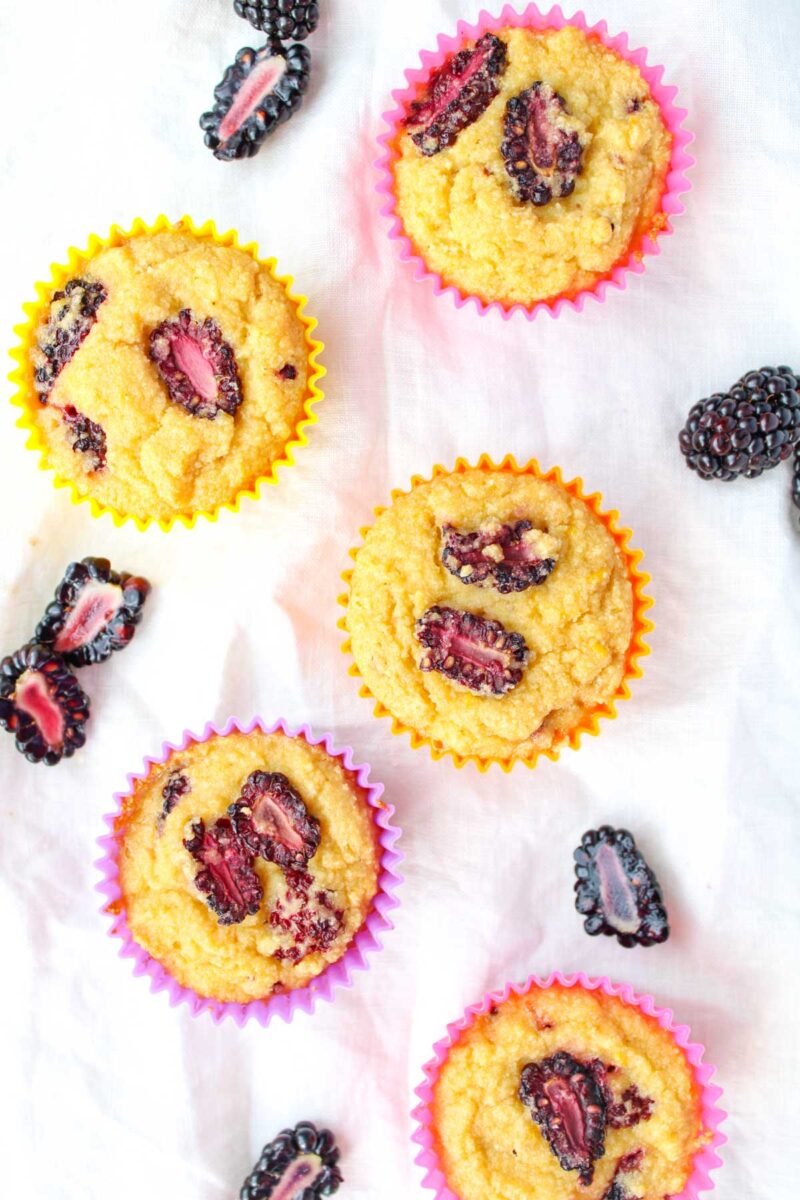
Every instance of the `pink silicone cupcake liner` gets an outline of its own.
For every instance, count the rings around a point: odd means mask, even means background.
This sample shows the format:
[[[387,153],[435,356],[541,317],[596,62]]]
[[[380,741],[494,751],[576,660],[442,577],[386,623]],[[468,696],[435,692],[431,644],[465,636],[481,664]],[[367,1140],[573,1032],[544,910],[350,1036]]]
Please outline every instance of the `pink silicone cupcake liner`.
[[[556,318],[566,308],[581,312],[589,296],[602,303],[609,289],[625,289],[627,273],[640,274],[645,270],[644,257],[661,253],[657,238],[673,233],[671,220],[685,211],[681,196],[693,187],[685,174],[696,160],[685,150],[695,136],[682,126],[688,111],[675,105],[677,89],[662,82],[664,67],[647,65],[647,48],[630,49],[627,33],[610,36],[605,20],[590,26],[581,11],[568,18],[557,5],[544,14],[532,3],[520,12],[507,4],[497,17],[482,10],[475,25],[460,20],[455,36],[439,35],[436,51],[420,51],[421,68],[405,71],[407,87],[391,92],[397,107],[384,113],[382,119],[386,127],[379,137],[381,152],[375,164],[381,178],[376,189],[382,198],[380,213],[390,220],[389,238],[399,243],[400,258],[412,264],[418,281],[432,281],[435,293],[451,295],[458,309],[472,302],[481,316],[496,309],[505,320],[519,310],[531,321],[544,309]],[[530,27],[536,29],[560,29],[569,24],[599,39],[607,47],[638,67],[660,109],[673,140],[671,159],[665,179],[660,211],[664,227],[656,234],[640,238],[625,261],[616,265],[590,288],[582,290],[573,296],[560,296],[526,306],[520,303],[506,305],[498,301],[487,303],[477,295],[466,293],[431,270],[406,234],[397,206],[392,166],[397,157],[395,146],[401,124],[422,83],[454,52],[466,42],[479,39],[484,33],[506,27]]]
[[[670,1032],[691,1066],[699,1088],[703,1129],[709,1141],[695,1156],[692,1173],[683,1191],[671,1200],[694,1200],[700,1193],[715,1188],[709,1173],[723,1163],[716,1151],[727,1139],[718,1129],[728,1115],[717,1105],[723,1090],[709,1082],[716,1069],[703,1061],[704,1046],[690,1040],[689,1026],[674,1024],[672,1010],[658,1006],[651,995],[635,993],[630,985],[612,983],[607,977],[591,978],[582,973],[569,975],[553,972],[546,978],[532,976],[522,985],[507,984],[504,988],[487,994],[482,1001],[467,1008],[462,1018],[448,1026],[446,1036],[434,1045],[434,1056],[424,1067],[425,1081],[414,1091],[421,1101],[411,1114],[418,1126],[411,1140],[421,1148],[415,1160],[425,1171],[423,1186],[436,1192],[436,1200],[461,1200],[447,1185],[435,1148],[431,1108],[434,1088],[442,1066],[450,1051],[477,1016],[486,1013],[492,1005],[501,1005],[512,993],[520,997],[535,987],[544,989],[556,984],[593,990],[599,989],[609,996],[616,996],[655,1019],[662,1028]]]
[[[282,718],[269,727],[258,716],[245,726],[232,717],[222,729],[209,722],[200,737],[186,730],[180,744],[164,743],[159,757],[145,759],[141,773],[129,775],[127,791],[115,794],[116,810],[103,818],[111,832],[97,840],[104,856],[95,864],[103,876],[96,889],[106,897],[101,912],[112,918],[109,936],[121,939],[120,957],[132,959],[134,975],[149,975],[151,992],[167,991],[170,1005],[187,1004],[194,1015],[208,1011],[216,1022],[230,1017],[240,1027],[251,1017],[265,1027],[276,1015],[290,1022],[296,1010],[312,1013],[319,999],[332,1000],[336,987],[352,987],[354,972],[367,969],[366,955],[382,948],[381,935],[394,927],[387,914],[400,903],[394,894],[403,880],[396,870],[403,856],[394,848],[401,831],[390,822],[395,810],[382,799],[383,784],[369,782],[369,766],[355,763],[352,748],[335,749],[330,735],[315,736],[307,725],[292,730]],[[355,783],[365,791],[367,802],[372,810],[381,850],[378,889],[368,916],[344,955],[303,987],[265,999],[241,1003],[221,1002],[201,995],[179,984],[166,968],[133,940],[122,905],[122,896],[118,881],[119,842],[115,832],[116,823],[136,783],[147,778],[152,766],[166,761],[172,753],[184,750],[192,743],[204,742],[215,735],[226,736],[234,731],[246,734],[256,729],[268,734],[280,731],[287,736],[304,738],[310,745],[322,745],[329,755],[340,759],[344,768],[355,775]]]

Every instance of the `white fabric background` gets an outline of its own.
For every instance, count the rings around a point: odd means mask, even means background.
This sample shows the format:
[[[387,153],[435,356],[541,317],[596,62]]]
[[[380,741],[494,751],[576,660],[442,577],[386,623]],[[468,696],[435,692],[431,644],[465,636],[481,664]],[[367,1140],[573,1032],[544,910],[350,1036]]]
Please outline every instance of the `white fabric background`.
[[[1,318],[6,337],[32,287],[69,243],[140,214],[211,216],[261,243],[310,295],[326,345],[327,395],[311,444],[280,485],[237,516],[165,536],[94,521],[38,472],[6,405],[2,421],[0,648],[9,653],[27,638],[67,561],[97,553],[154,581],[145,621],[131,649],[83,675],[94,709],[87,749],[53,771],[28,765],[0,734],[0,862],[3,927],[1,1193],[80,1200],[231,1200],[265,1139],[303,1116],[332,1125],[342,1142],[347,1200],[405,1200],[421,1193],[409,1138],[413,1087],[443,1027],[488,988],[553,968],[604,973],[656,994],[706,1043],[731,1114],[718,1195],[733,1200],[794,1200],[798,1173],[798,658],[799,530],[789,503],[789,467],[740,485],[701,484],[681,463],[675,435],[691,403],[764,362],[799,362],[797,199],[800,182],[797,0],[589,0],[586,14],[648,46],[689,109],[698,161],[688,211],[643,276],[586,313],[503,324],[437,299],[400,264],[377,216],[371,166],[381,110],[420,49],[480,9],[477,0],[326,0],[306,107],[250,163],[219,165],[204,148],[196,122],[225,66],[251,35],[226,0],[39,0],[4,4],[0,18],[5,236]],[[647,555],[658,620],[645,677],[615,723],[557,763],[483,776],[429,760],[372,718],[338,650],[338,580],[360,525],[411,474],[485,449],[560,464],[618,507]],[[218,1027],[154,996],[117,955],[97,911],[94,840],[128,769],[186,727],[258,712],[332,731],[372,764],[405,829],[406,881],[396,929],[355,988],[290,1025]],[[674,931],[668,945],[645,952],[586,937],[572,905],[572,849],[585,829],[605,821],[632,827],[664,885]]]

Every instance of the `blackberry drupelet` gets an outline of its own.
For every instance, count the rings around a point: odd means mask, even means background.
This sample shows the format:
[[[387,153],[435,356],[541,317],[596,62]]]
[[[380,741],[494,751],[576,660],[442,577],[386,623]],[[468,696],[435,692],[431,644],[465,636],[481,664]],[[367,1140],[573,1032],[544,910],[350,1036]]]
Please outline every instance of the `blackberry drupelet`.
[[[248,47],[241,49],[215,89],[215,103],[213,108],[201,116],[200,124],[205,134],[205,143],[219,160],[226,161],[252,156],[257,153],[266,137],[298,109],[309,83],[311,59],[309,49],[300,43],[286,48],[275,41],[256,51]]]
[[[270,40],[289,41],[302,41],[316,29],[319,21],[319,4],[308,0],[234,0],[234,8],[237,15],[249,21],[254,28],[265,33]]]
[[[730,481],[739,477],[754,478],[791,456],[793,448],[800,442],[800,401],[798,376],[788,366],[766,367],[747,373],[726,393],[716,393],[694,405],[679,436],[679,444],[688,466],[703,478]]]
[[[150,583],[143,578],[113,571],[108,559],[88,557],[81,561],[70,564],[55,591],[55,597],[36,628],[35,641],[49,645],[70,667],[77,668],[102,662],[114,652],[125,648],[133,637],[142,615],[144,603],[150,591]]]
[[[344,1180],[338,1166],[339,1151],[329,1130],[318,1131],[311,1122],[300,1122],[292,1129],[285,1129],[271,1142],[265,1146],[255,1167],[245,1181],[240,1192],[240,1200],[307,1200],[316,1200],[333,1195]]]
[[[64,757],[70,757],[85,741],[85,726],[90,714],[89,700],[61,656],[53,652],[52,647],[32,642],[0,662],[0,726],[15,734],[17,748],[30,761],[54,765]]]

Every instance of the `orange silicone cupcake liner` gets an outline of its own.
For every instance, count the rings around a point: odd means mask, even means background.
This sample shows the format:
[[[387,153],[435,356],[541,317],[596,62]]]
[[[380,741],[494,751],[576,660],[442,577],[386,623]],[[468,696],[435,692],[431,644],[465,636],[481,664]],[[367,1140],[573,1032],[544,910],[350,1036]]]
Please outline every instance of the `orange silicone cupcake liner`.
[[[319,384],[326,370],[318,361],[324,344],[313,336],[318,321],[304,313],[307,298],[292,291],[293,278],[278,274],[275,258],[260,258],[255,242],[241,245],[236,231],[219,232],[211,219],[199,226],[187,215],[175,223],[161,213],[152,224],[137,217],[128,230],[114,224],[106,238],[91,234],[85,250],[69,247],[66,263],[51,263],[49,279],[36,283],[36,299],[23,305],[26,320],[13,330],[18,342],[10,353],[16,365],[9,377],[17,390],[10,400],[21,412],[16,424],[28,433],[26,448],[40,452],[39,469],[53,472],[55,488],[67,488],[73,505],[88,503],[92,517],[110,514],[117,527],[130,520],[141,531],[155,524],[167,533],[177,522],[191,529],[200,517],[214,522],[221,511],[237,512],[243,499],[258,499],[263,485],[279,483],[277,469],[294,465],[294,451],[308,443],[307,430],[318,422],[315,407],[324,397]],[[212,509],[205,509],[158,518],[141,518],[100,502],[90,494],[81,491],[73,480],[60,475],[50,461],[47,446],[39,431],[33,416],[40,404],[34,385],[30,351],[43,318],[47,312],[53,293],[61,288],[103,250],[122,245],[132,237],[186,229],[198,238],[220,246],[237,248],[251,255],[284,289],[304,327],[309,367],[307,390],[301,415],[279,454],[264,473],[236,493],[232,499]]]
[[[483,773],[494,763],[508,773],[518,761],[532,769],[542,755],[555,762],[565,745],[578,750],[583,734],[595,736],[601,732],[601,719],[616,719],[616,702],[630,698],[630,683],[644,675],[639,662],[651,652],[644,639],[655,627],[646,614],[654,602],[645,591],[651,577],[639,567],[644,554],[629,545],[633,531],[619,524],[619,513],[614,510],[603,511],[600,493],[585,493],[581,478],[564,481],[559,467],[543,472],[534,458],[520,467],[513,455],[507,455],[498,465],[484,453],[475,465],[460,457],[451,471],[436,463],[429,478],[416,475],[412,477],[410,489],[393,489],[390,503],[441,476],[474,470],[501,471],[516,475],[529,475],[546,482],[554,482],[588,506],[607,528],[623,555],[633,592],[633,631],[626,657],[623,677],[611,700],[591,707],[571,730],[560,737],[553,747],[539,751],[529,759],[461,754],[399,720],[368,688],[354,659],[345,614],[337,624],[347,637],[340,648],[351,660],[349,674],[362,680],[359,695],[374,702],[374,716],[389,718],[393,735],[408,735],[413,750],[426,746],[435,761],[449,756],[458,769],[471,762]],[[347,610],[353,570],[349,569],[341,575],[348,588],[337,600]],[[363,542],[372,526],[365,526],[359,531]],[[375,518],[379,517],[390,505],[375,508]],[[355,562],[360,546],[348,552]]]

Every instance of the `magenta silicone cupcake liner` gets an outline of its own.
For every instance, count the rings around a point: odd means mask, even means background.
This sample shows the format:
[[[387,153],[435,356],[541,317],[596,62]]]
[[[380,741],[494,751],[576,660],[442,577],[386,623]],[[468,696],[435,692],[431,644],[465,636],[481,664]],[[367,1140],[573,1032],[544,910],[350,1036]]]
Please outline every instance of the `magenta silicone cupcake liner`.
[[[728,1115],[717,1105],[723,1090],[710,1083],[716,1068],[703,1062],[705,1047],[692,1041],[689,1026],[674,1023],[672,1010],[658,1006],[651,995],[635,993],[630,985],[612,983],[607,977],[591,978],[582,973],[569,975],[553,972],[546,978],[531,976],[521,985],[509,984],[499,990],[488,993],[480,1002],[467,1008],[461,1018],[447,1027],[446,1036],[433,1046],[434,1056],[424,1067],[424,1082],[414,1091],[421,1101],[411,1115],[418,1125],[411,1139],[421,1148],[415,1160],[424,1170],[423,1186],[436,1192],[436,1200],[461,1200],[447,1185],[435,1147],[431,1108],[435,1084],[450,1050],[479,1015],[485,1014],[492,1005],[500,1005],[512,995],[523,996],[535,987],[545,989],[555,984],[568,988],[577,987],[589,990],[600,990],[638,1008],[670,1033],[690,1064],[700,1091],[701,1119],[708,1142],[694,1157],[692,1173],[684,1189],[671,1200],[694,1200],[700,1193],[715,1188],[709,1173],[720,1166],[722,1161],[716,1151],[727,1140],[718,1128]]]
[[[133,960],[133,975],[147,975],[153,992],[167,991],[170,1005],[187,1004],[194,1016],[207,1011],[217,1023],[228,1017],[240,1026],[252,1018],[265,1027],[276,1015],[290,1022],[298,1009],[312,1014],[318,1000],[333,1000],[335,988],[353,986],[353,973],[368,968],[367,955],[382,948],[382,935],[394,926],[388,915],[399,903],[395,894],[403,879],[396,870],[403,856],[394,848],[401,831],[391,823],[395,808],[382,799],[383,784],[369,782],[369,766],[355,763],[352,747],[335,748],[330,735],[315,736],[307,725],[292,730],[282,718],[269,727],[257,716],[247,726],[232,717],[222,729],[210,722],[199,736],[185,730],[181,743],[164,743],[159,757],[145,758],[142,771],[128,776],[126,791],[115,794],[116,810],[103,818],[111,832],[97,840],[104,854],[96,864],[103,878],[96,888],[105,897],[101,913],[112,918],[108,935],[121,941],[119,956]],[[139,782],[147,778],[153,766],[163,764],[172,753],[183,751],[194,743],[202,743],[217,735],[224,737],[233,732],[248,734],[257,728],[266,734],[277,732],[321,746],[355,776],[355,783],[363,789],[372,812],[381,850],[377,892],[365,921],[342,957],[301,988],[246,1003],[221,1002],[204,996],[178,983],[168,970],[135,941],[126,920],[118,878],[119,840],[115,830],[125,802]]]
[[[624,290],[629,273],[640,274],[645,270],[644,257],[660,253],[658,238],[672,233],[672,219],[685,211],[681,196],[692,189],[686,173],[696,160],[686,150],[694,135],[682,126],[688,111],[676,106],[677,88],[662,83],[664,68],[647,64],[647,48],[631,49],[626,32],[611,36],[604,20],[590,26],[581,10],[568,18],[558,5],[544,13],[531,3],[520,12],[507,4],[497,17],[482,10],[475,24],[459,21],[455,36],[439,35],[436,51],[420,51],[421,68],[405,71],[407,87],[391,92],[396,107],[382,114],[384,128],[379,138],[381,153],[375,164],[380,176],[376,189],[382,198],[380,213],[390,220],[389,237],[399,244],[400,259],[413,265],[416,280],[431,282],[437,295],[450,294],[458,309],[472,302],[481,316],[496,309],[505,320],[519,310],[531,321],[544,309],[556,318],[566,307],[581,312],[589,296],[602,303],[610,289]],[[572,296],[560,296],[526,306],[520,303],[506,305],[498,301],[486,302],[477,295],[466,293],[430,269],[407,235],[398,211],[392,166],[397,157],[395,146],[402,121],[421,86],[444,61],[467,41],[478,40],[484,33],[506,27],[525,27],[537,29],[560,29],[568,25],[575,26],[638,67],[662,113],[672,137],[672,151],[660,207],[664,227],[656,234],[640,239],[624,262],[618,264],[592,286]]]

